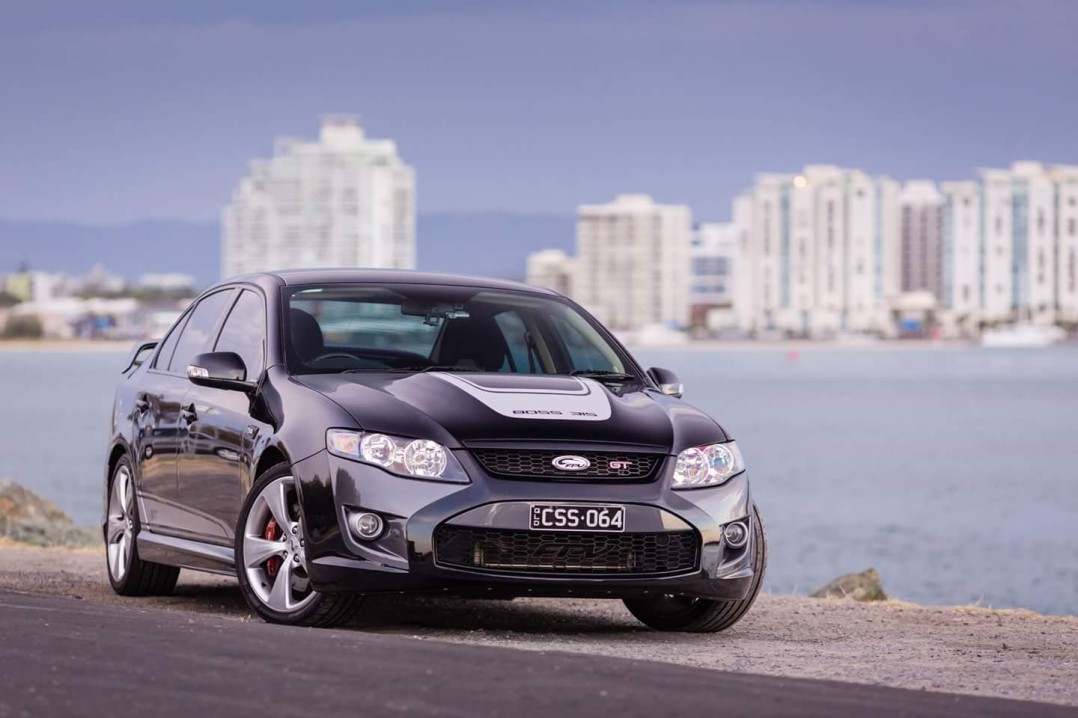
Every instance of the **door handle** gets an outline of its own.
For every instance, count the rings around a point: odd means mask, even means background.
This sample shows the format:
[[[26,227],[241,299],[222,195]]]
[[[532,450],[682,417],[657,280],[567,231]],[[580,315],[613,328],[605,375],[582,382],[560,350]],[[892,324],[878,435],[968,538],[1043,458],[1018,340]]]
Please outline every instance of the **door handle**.
[[[194,402],[181,409],[181,418],[189,424],[196,422],[198,418]]]

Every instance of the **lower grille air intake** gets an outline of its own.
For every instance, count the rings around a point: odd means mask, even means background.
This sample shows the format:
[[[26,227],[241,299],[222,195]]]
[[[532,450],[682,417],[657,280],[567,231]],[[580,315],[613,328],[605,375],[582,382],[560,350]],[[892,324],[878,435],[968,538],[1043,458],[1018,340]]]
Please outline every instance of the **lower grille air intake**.
[[[694,530],[656,533],[543,532],[442,525],[435,532],[435,560],[440,565],[497,572],[585,575],[589,574],[647,576],[683,573],[696,568],[699,543]]]

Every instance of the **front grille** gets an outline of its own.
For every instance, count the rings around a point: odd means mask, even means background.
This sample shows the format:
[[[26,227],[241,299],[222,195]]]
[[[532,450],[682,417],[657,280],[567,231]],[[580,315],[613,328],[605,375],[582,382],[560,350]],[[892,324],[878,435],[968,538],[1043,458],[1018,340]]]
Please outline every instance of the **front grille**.
[[[501,449],[476,449],[471,452],[489,474],[505,478],[533,478],[575,481],[596,479],[638,481],[645,481],[653,478],[664,457],[660,454],[625,452],[608,452],[557,450]],[[557,468],[554,463],[555,458],[568,456],[579,457],[588,460],[588,468],[574,471]]]
[[[437,529],[435,536],[435,559],[438,564],[479,570],[546,574],[616,574],[638,576],[652,576],[680,573],[696,569],[699,543],[694,530],[656,533],[596,533],[548,532],[467,527],[443,525]]]

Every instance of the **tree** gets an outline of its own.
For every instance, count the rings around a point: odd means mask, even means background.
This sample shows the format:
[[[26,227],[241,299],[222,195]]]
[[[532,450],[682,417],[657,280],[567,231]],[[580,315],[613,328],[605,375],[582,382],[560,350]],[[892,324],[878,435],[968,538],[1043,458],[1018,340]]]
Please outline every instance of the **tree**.
[[[40,339],[43,335],[43,327],[39,317],[32,315],[15,315],[10,317],[5,324],[2,336],[6,339]]]

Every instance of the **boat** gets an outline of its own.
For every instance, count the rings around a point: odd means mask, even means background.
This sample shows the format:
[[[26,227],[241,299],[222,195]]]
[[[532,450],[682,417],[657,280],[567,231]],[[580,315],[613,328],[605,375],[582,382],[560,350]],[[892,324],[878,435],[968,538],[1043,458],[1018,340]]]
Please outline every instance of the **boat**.
[[[983,331],[981,338],[982,347],[1001,348],[1034,348],[1051,346],[1065,340],[1066,334],[1063,329],[1054,325],[1041,325],[1024,322],[1003,326]]]

